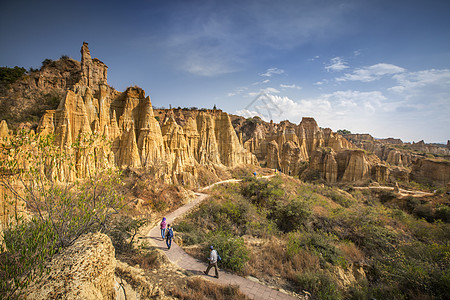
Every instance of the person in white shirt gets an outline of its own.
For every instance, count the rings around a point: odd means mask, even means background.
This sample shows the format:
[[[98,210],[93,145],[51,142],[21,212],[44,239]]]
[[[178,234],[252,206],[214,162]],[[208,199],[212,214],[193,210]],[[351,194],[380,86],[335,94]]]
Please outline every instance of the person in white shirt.
[[[209,272],[212,267],[216,268],[215,269],[215,277],[218,278],[219,278],[218,267],[217,265],[218,257],[217,251],[215,250],[213,246],[210,246],[210,257],[208,258],[209,262],[207,269],[204,272],[205,275],[208,275]]]

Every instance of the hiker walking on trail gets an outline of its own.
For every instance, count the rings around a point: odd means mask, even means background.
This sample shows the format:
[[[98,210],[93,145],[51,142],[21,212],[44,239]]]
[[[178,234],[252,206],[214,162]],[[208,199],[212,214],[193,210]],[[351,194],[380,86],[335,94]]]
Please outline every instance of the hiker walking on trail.
[[[215,271],[215,277],[218,278],[219,278],[218,268],[217,264],[218,260],[218,255],[217,251],[212,247],[214,246],[210,246],[210,257],[208,258],[209,262],[207,269],[204,272],[205,275],[208,275],[209,272],[212,267],[214,267]]]
[[[166,219],[164,216],[160,224],[161,234],[161,236],[163,240],[165,239],[166,223]]]
[[[166,240],[166,244],[169,250],[171,247],[171,246],[173,235],[173,229],[170,224],[167,225]]]

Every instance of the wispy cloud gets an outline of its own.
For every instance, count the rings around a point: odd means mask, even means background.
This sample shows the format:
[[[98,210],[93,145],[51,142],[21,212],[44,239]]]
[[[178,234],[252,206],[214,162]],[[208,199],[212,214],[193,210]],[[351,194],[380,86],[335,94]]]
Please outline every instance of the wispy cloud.
[[[235,96],[241,94],[247,90],[248,90],[248,87],[239,87],[241,88],[237,88],[233,91],[227,94],[230,97]]]
[[[377,80],[381,78],[386,75],[393,75],[407,71],[403,68],[392,64],[383,63],[379,63],[374,65],[362,68],[355,69],[352,73],[347,73],[340,77],[336,78],[337,81],[356,81],[369,82]]]
[[[256,96],[260,94],[267,94],[276,93],[276,94],[280,93],[280,91],[274,88],[270,87],[263,89],[261,89],[257,92],[250,92],[249,91],[248,96],[252,97]]]
[[[330,64],[326,66],[325,65],[325,69],[329,72],[334,71],[341,71],[346,69],[349,68],[343,58],[339,57],[335,57],[330,60]]]
[[[397,92],[401,91],[405,91],[416,92],[416,89],[421,88],[429,87],[431,86],[435,88],[445,88],[449,93],[450,89],[450,69],[442,69],[440,70],[432,69],[413,72],[409,72],[393,75],[395,76],[391,77],[397,81],[398,85],[389,89]]]
[[[270,82],[270,79],[264,79],[266,80],[255,82],[251,85],[256,85],[265,84]]]
[[[309,58],[308,61],[314,61],[320,58],[321,57],[317,55],[312,58]]]
[[[281,89],[282,88],[289,89],[296,89],[300,90],[303,88],[294,84],[289,85],[285,84],[280,84]]]
[[[274,68],[270,68],[268,69],[267,69],[265,73],[260,74],[260,76],[268,77],[272,77],[274,74],[279,75],[284,73],[286,72],[282,69]]]

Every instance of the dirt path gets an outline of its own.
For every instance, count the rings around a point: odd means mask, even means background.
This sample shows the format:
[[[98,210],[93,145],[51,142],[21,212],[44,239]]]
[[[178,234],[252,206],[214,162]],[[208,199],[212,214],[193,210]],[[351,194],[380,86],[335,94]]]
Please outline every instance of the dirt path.
[[[249,297],[253,299],[298,299],[292,296],[270,288],[266,286],[248,279],[220,270],[220,274],[219,279],[209,276],[204,275],[203,272],[207,266],[206,264],[190,256],[180,247],[176,244],[172,242],[172,248],[168,250],[164,240],[161,238],[159,225],[151,229],[147,235],[154,245],[162,251],[168,258],[171,262],[184,269],[196,275],[199,275],[213,282],[225,285],[229,284],[238,285],[241,291]],[[166,216],[168,223],[172,223],[177,218],[182,216],[204,200],[208,198],[208,195],[200,193],[196,193],[197,197],[192,201],[174,211]],[[202,191],[206,190],[218,184],[230,182],[239,182],[240,180],[234,179],[218,182],[210,186],[203,188]],[[270,175],[268,176],[258,177],[260,178],[268,178],[275,175]],[[210,274],[215,273],[211,269]]]

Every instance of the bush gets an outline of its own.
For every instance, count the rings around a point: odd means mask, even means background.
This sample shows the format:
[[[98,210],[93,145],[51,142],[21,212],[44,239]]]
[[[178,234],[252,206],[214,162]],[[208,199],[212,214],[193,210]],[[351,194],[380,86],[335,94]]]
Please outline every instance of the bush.
[[[21,67],[15,66],[14,68],[2,67],[0,67],[0,83],[7,84],[11,84],[15,82],[19,79],[23,77],[23,76],[26,72],[26,69]]]
[[[321,176],[319,171],[317,170],[307,168],[301,175],[301,179],[305,181],[310,182],[316,181],[321,179]]]
[[[438,219],[442,220],[443,222],[450,223],[450,207],[448,206],[442,206],[435,209],[435,218]]]
[[[293,232],[288,235],[287,252],[290,257],[291,257],[298,253],[303,249],[306,249],[313,253],[318,257],[323,267],[326,263],[330,263],[334,265],[346,265],[346,263],[341,252],[332,242],[337,239],[329,234],[323,233],[318,233],[316,232],[310,233]]]
[[[145,218],[141,218],[135,219],[131,217],[127,216],[122,216],[119,218],[117,218],[111,221],[111,225],[106,229],[106,233],[111,239],[116,251],[116,254],[132,251],[134,239],[141,227],[146,225],[149,221]]]
[[[311,212],[310,205],[304,200],[300,198],[295,198],[287,203],[285,206],[282,202],[278,202],[273,214],[268,216],[275,219],[279,229],[285,232],[295,231],[301,229],[302,226],[306,225],[309,219]]]
[[[3,242],[0,246],[0,298],[5,299],[15,298],[15,296],[20,296],[20,289],[26,287],[35,277],[39,277],[45,270],[45,262],[55,254],[58,250],[58,242],[57,237],[50,222],[41,220],[34,217],[31,221],[24,222],[20,220],[16,225],[11,224],[5,228],[2,234]],[[12,296],[18,289],[19,292]]]
[[[241,194],[259,207],[270,207],[274,205],[274,200],[283,196],[284,196],[284,191],[280,187],[280,183],[274,180],[270,181],[262,179],[257,179],[253,177],[247,177],[242,181],[241,188]]]
[[[194,245],[203,243],[205,239],[205,235],[198,226],[195,225],[190,222],[186,221],[182,221],[179,223],[175,223],[177,224],[173,226],[176,228],[177,232],[180,232],[182,237],[183,245]]]
[[[327,191],[324,195],[330,198],[335,202],[339,204],[344,207],[349,208],[355,201],[352,199],[348,197],[341,192],[331,189],[332,190]]]
[[[235,237],[231,234],[219,231],[209,233],[207,238],[214,247],[218,252],[222,259],[220,263],[224,267],[233,271],[243,271],[249,259],[249,252],[245,246],[243,239],[239,237]],[[204,250],[208,251],[210,245],[205,245]]]
[[[296,279],[296,283],[301,289],[305,289],[309,291],[319,299],[324,299],[337,300],[342,299],[342,294],[337,285],[334,281],[331,276],[326,273],[318,271],[320,272],[314,272],[298,273]]]
[[[385,203],[390,201],[396,198],[396,196],[394,192],[389,190],[383,190],[379,192],[378,196],[380,200],[381,203]]]

